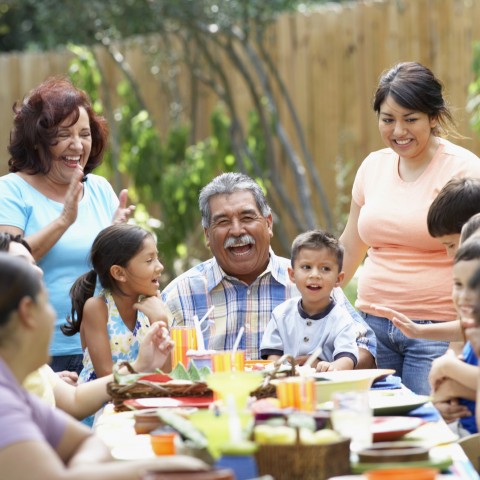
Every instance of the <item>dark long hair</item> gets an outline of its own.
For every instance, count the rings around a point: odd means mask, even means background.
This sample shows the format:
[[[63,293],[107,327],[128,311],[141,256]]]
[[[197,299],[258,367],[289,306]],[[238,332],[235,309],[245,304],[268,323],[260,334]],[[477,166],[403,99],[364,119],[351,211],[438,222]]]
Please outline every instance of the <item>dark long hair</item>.
[[[102,117],[96,114],[86,93],[82,90],[78,89],[65,77],[51,77],[31,91],[22,102],[16,102],[13,107],[15,115],[8,148],[11,157],[8,162],[10,172],[16,172],[20,171],[33,175],[39,173],[46,174],[50,171],[52,164],[50,149],[56,142],[59,126],[64,120],[72,116],[71,125],[76,123],[80,114],[79,108],[83,107],[89,116],[92,144],[90,156],[84,169],[85,174],[89,173],[101,163],[107,143],[108,131],[106,120]]]
[[[110,272],[112,266],[117,265],[125,268],[131,259],[141,250],[144,240],[152,234],[139,226],[128,224],[118,224],[107,227],[98,234],[92,245],[90,257],[90,262],[93,268],[78,278],[71,287],[70,294],[72,305],[71,316],[67,318],[67,323],[60,328],[66,336],[71,336],[79,332],[83,316],[83,311],[86,301],[94,295],[97,281],[97,277],[102,287],[118,294],[123,294],[120,286]]]
[[[5,333],[5,328],[8,324],[11,318],[11,314],[17,309],[22,299],[26,297],[30,297],[35,301],[42,288],[42,280],[36,271],[26,262],[18,257],[12,256],[5,252],[0,252],[0,345],[7,341]]]

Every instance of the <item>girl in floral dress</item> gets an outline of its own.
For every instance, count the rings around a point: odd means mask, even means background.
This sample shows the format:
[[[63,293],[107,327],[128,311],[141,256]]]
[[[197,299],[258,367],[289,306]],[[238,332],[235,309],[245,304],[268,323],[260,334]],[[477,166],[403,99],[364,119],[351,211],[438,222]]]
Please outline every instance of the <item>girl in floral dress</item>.
[[[112,373],[113,365],[123,361],[133,361],[137,358],[140,343],[151,323],[162,321],[167,325],[166,309],[159,295],[159,281],[163,267],[159,260],[155,239],[151,233],[135,225],[119,224],[107,227],[98,234],[92,246],[90,258],[92,269],[77,279],[70,290],[70,295],[72,302],[72,315],[62,329],[67,336],[80,332],[82,348],[84,352],[83,369],[79,378],[80,384]],[[103,289],[96,295],[97,281]]]

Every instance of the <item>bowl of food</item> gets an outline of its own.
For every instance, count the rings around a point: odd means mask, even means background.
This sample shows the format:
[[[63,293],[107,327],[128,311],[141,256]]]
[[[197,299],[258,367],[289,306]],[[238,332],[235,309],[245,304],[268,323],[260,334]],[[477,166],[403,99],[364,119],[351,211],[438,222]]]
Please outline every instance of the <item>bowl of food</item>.
[[[391,369],[362,369],[360,370],[342,370],[318,373],[315,374],[316,398],[317,403],[323,403],[331,400],[333,394],[337,392],[358,391],[366,391],[370,389],[374,381],[385,377],[396,372]]]

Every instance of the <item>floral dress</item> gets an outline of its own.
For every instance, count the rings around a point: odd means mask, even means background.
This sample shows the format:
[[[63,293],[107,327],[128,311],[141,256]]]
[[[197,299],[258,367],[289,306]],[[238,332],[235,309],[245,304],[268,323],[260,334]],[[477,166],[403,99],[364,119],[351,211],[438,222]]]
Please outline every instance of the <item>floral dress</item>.
[[[132,331],[127,327],[120,316],[118,309],[109,290],[103,289],[99,295],[104,298],[108,311],[107,330],[109,337],[113,364],[125,361],[132,362],[137,358],[139,350],[139,344],[150,325],[148,318],[142,312],[138,311],[135,327]],[[80,374],[79,379],[79,383],[85,383],[97,378],[93,366],[88,350],[88,348],[84,349],[83,365],[83,369]]]

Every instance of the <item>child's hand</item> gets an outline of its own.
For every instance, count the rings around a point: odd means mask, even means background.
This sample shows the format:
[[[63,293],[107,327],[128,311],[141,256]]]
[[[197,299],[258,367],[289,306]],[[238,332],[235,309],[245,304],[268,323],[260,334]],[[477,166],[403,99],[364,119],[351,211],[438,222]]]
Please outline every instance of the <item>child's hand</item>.
[[[472,415],[468,408],[464,405],[460,405],[458,399],[451,399],[448,401],[434,401],[434,405],[437,409],[444,420],[448,423],[453,422],[461,418],[467,417]]]
[[[152,324],[158,321],[162,321],[166,324],[168,323],[168,319],[167,308],[163,301],[162,301],[160,292],[157,292],[157,296],[145,297],[138,302],[133,305],[134,308],[144,313],[150,321],[151,325]]]
[[[329,362],[325,361],[320,361],[317,363],[316,370],[318,372],[323,372],[334,371],[335,369],[333,364]]]
[[[66,371],[57,372],[57,374],[62,380],[70,385],[75,386],[77,385],[78,378],[78,374],[77,373],[73,371],[69,371],[65,370]]]
[[[436,358],[432,363],[429,375],[429,382],[432,390],[434,393],[439,386],[445,379],[449,377],[449,373],[451,370],[452,363],[459,361],[455,354],[453,350],[449,349],[445,354],[440,357]]]
[[[309,355],[302,355],[295,357],[295,364],[300,366],[304,365],[304,364],[309,357]],[[312,367],[315,367],[316,365],[316,361],[312,363]]]
[[[157,368],[162,368],[169,357],[169,356],[174,344],[169,335],[165,322],[156,322],[150,326],[145,336],[140,343],[138,356],[132,367],[137,371],[142,371],[146,372],[155,370]]]
[[[415,323],[409,318],[405,315],[387,307],[372,304],[371,307],[375,309],[375,311],[378,316],[387,318],[406,336],[410,338],[419,338],[420,334],[421,326]]]

